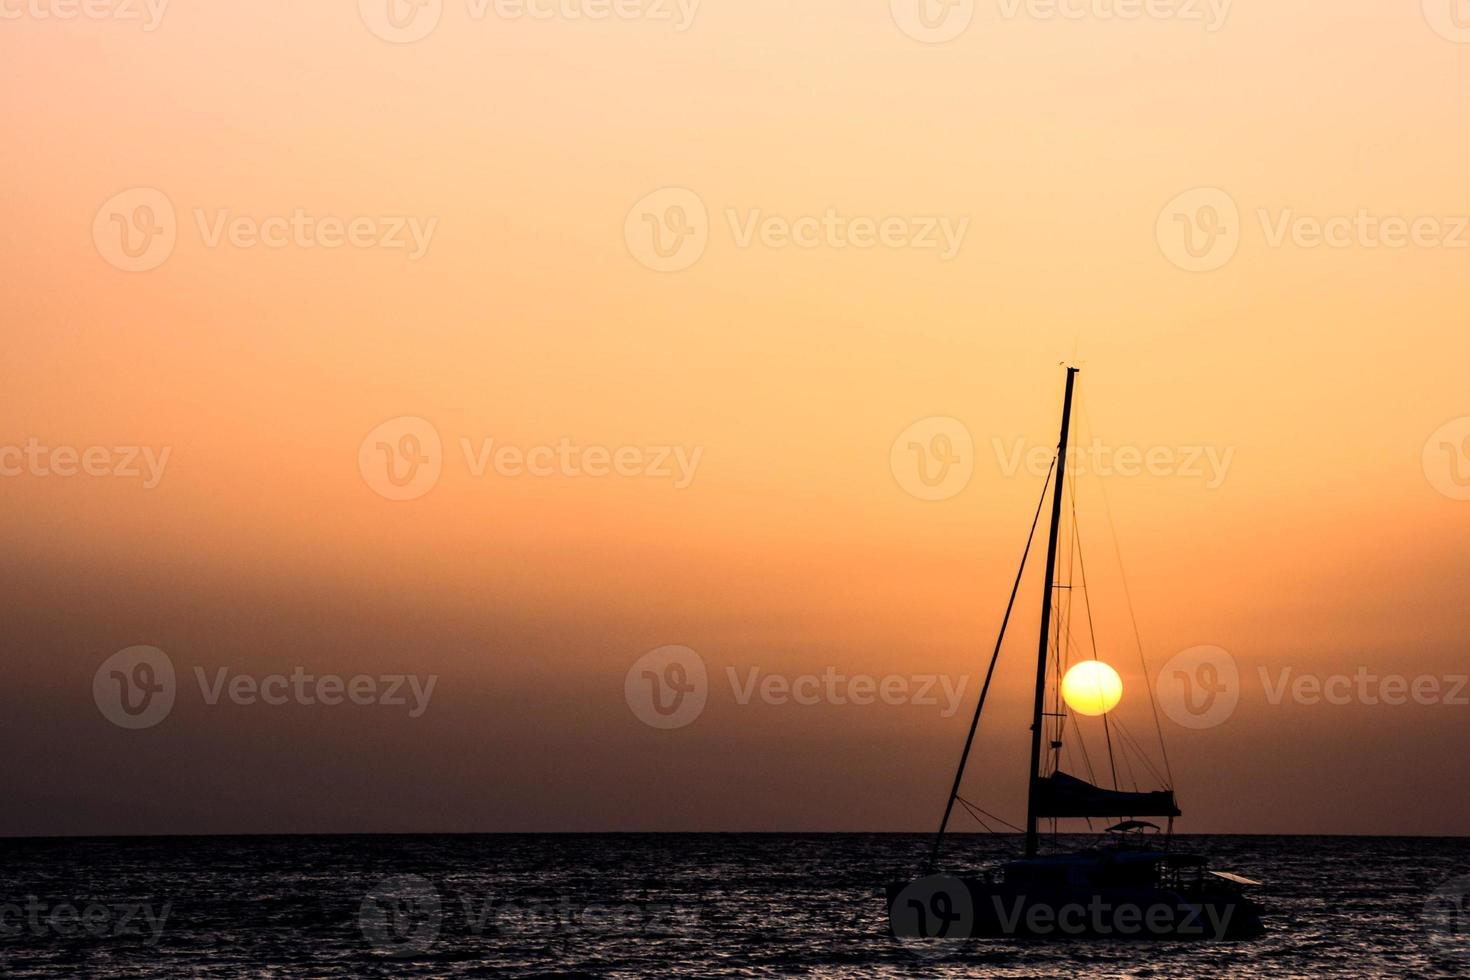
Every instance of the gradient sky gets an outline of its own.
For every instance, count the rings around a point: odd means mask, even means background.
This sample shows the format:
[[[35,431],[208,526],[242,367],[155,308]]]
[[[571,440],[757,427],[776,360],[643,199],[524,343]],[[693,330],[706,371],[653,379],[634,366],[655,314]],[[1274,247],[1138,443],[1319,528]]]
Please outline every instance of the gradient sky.
[[[1439,247],[1271,243],[1281,216],[1433,218],[1451,234],[1470,207],[1463,105],[1470,50],[1416,3],[1234,4],[1218,30],[1178,20],[1048,19],[981,1],[967,30],[939,45],[907,37],[885,0],[704,2],[686,31],[660,20],[510,19],[447,0],[437,30],[410,44],[381,40],[351,2],[169,6],[158,24],[38,17],[41,0],[0,23],[5,201],[0,445],[169,447],[163,478],[0,476],[7,771],[0,834],[593,830],[925,830],[935,823],[1038,492],[1037,474],[1007,471],[995,447],[1054,443],[1065,359],[1081,363],[1079,435],[1115,447],[1201,447],[1234,454],[1219,484],[1184,473],[1112,477],[1105,488],[1150,666],[1200,644],[1229,650],[1242,674],[1239,707],[1226,723],[1200,731],[1163,723],[1189,832],[1470,833],[1470,705],[1271,704],[1258,672],[1464,675],[1470,505],[1425,442],[1470,413],[1469,230]],[[1015,822],[1021,814],[1037,584],[1027,583],[965,792]],[[207,705],[193,683],[196,665],[211,673],[436,674],[432,703],[418,719],[384,705]],[[948,718],[929,705],[739,705],[724,678],[736,672],[969,676],[965,707]],[[701,451],[694,480],[471,475],[460,439],[516,445],[678,446]],[[956,256],[925,249],[743,246],[729,217],[824,215],[969,220]],[[195,217],[287,215],[436,221],[428,250],[210,246]],[[1151,731],[1097,475],[1076,484],[1103,655],[1123,671],[1129,728]],[[141,643],[163,649],[181,673],[177,705],[157,727],[129,732],[109,723],[92,697],[93,674],[112,653]],[[691,725],[667,732],[640,723],[623,692],[637,658],[671,643],[696,649],[711,671],[708,707]],[[443,438],[443,475],[419,500],[384,500],[358,470],[361,442],[380,422],[425,418]],[[918,500],[889,458],[900,432],[932,416],[959,419],[974,439],[969,484],[944,500]],[[656,272],[624,234],[636,202],[668,187],[691,190],[708,211],[706,251],[682,271]],[[106,202],[130,188],[157,188],[176,210],[174,251],[154,269],[127,272],[108,260]],[[1219,188],[1238,209],[1233,256],[1208,272],[1181,269],[1165,206],[1191,188]]]

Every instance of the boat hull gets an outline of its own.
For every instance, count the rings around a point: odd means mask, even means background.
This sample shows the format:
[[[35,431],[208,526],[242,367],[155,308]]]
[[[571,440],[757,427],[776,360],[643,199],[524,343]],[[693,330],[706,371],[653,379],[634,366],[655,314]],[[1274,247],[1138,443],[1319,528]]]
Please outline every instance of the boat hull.
[[[1243,894],[1221,891],[1182,892],[1157,888],[1125,888],[1016,885],[938,875],[888,886],[887,896],[893,935],[903,939],[1000,939],[1057,940],[1080,939],[1210,941],[1249,939],[1263,932],[1259,906]]]

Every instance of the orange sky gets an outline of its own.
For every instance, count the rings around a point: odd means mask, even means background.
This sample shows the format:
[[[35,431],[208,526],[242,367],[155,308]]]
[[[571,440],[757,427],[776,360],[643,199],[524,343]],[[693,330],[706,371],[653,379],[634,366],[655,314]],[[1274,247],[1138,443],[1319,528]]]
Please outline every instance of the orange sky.
[[[655,18],[512,18],[445,0],[437,29],[409,44],[383,41],[352,5],[167,6],[158,23],[43,17],[48,0],[2,8],[5,317],[0,446],[168,448],[159,480],[23,472],[2,476],[6,726],[16,744],[0,833],[612,829],[928,829],[937,817],[972,701],[950,718],[927,706],[738,704],[725,672],[968,675],[973,698],[1041,483],[1004,465],[1011,447],[1054,443],[1065,359],[1079,361],[1080,439],[1230,454],[1220,481],[1179,473],[1111,477],[1106,488],[1151,665],[1201,643],[1226,648],[1241,666],[1240,708],[1217,728],[1165,727],[1188,831],[1467,833],[1467,705],[1270,704],[1258,672],[1464,674],[1470,504],[1423,457],[1432,432],[1470,414],[1465,298],[1470,141],[1456,97],[1470,80],[1470,47],[1414,4],[1232,5],[1218,31],[1185,19],[1106,20],[1090,2],[1077,20],[982,1],[966,30],[941,45],[909,38],[885,1],[699,3],[687,28]],[[205,704],[192,669],[262,675],[302,666],[316,673],[437,675],[422,718],[378,707]],[[1015,821],[1020,814],[1037,585],[1027,583],[967,794]],[[690,478],[474,475],[461,445],[675,447],[700,456]],[[105,658],[136,643],[161,647],[180,671],[179,703],[157,728],[123,732],[100,714],[90,684]],[[640,655],[671,643],[698,650],[712,676],[708,707],[688,727],[662,732],[641,724],[624,699],[624,677]],[[1124,712],[1147,712],[1096,475],[1076,484],[1103,654],[1124,672]],[[443,441],[441,476],[419,499],[385,500],[359,470],[363,439],[386,419],[424,418]],[[974,440],[969,484],[944,500],[916,499],[890,461],[899,433],[932,416],[959,419]],[[956,248],[780,245],[744,229],[831,213],[845,221],[965,228]],[[300,213],[389,232],[401,220],[406,248],[240,245],[210,229]],[[684,188],[703,209],[703,252],[678,271],[655,271],[635,204],[664,188]],[[1273,235],[1283,221],[1360,216],[1434,223],[1440,244],[1313,246]],[[125,271],[109,201],[153,188],[172,206],[173,251],[145,271]],[[1195,188],[1217,189],[1237,212],[1226,247],[1190,272],[1166,205]]]

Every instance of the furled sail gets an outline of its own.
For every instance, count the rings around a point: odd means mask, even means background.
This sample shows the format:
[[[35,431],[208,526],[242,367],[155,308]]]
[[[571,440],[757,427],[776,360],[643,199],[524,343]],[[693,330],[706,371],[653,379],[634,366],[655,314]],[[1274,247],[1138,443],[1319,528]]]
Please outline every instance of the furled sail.
[[[1148,792],[1126,792],[1104,789],[1057,770],[1053,775],[1039,778],[1037,782],[1036,816],[1043,818],[1063,818],[1143,816],[1177,817],[1181,815],[1171,790]]]

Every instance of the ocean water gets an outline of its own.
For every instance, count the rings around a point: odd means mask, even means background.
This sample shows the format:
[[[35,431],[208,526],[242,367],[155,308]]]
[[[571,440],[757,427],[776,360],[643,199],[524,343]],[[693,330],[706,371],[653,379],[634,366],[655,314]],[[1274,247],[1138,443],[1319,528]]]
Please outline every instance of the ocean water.
[[[1229,977],[1470,977],[1470,838],[1175,837],[1175,849],[1209,853],[1214,867],[1263,880],[1268,932],[1245,942],[1035,941],[900,942],[889,936],[883,886],[912,876],[929,842],[921,835],[623,835],[609,834],[50,839],[0,840],[0,974],[9,977],[190,977],[756,976]],[[1016,853],[1017,838],[959,834],[947,841],[943,871],[977,870]]]

